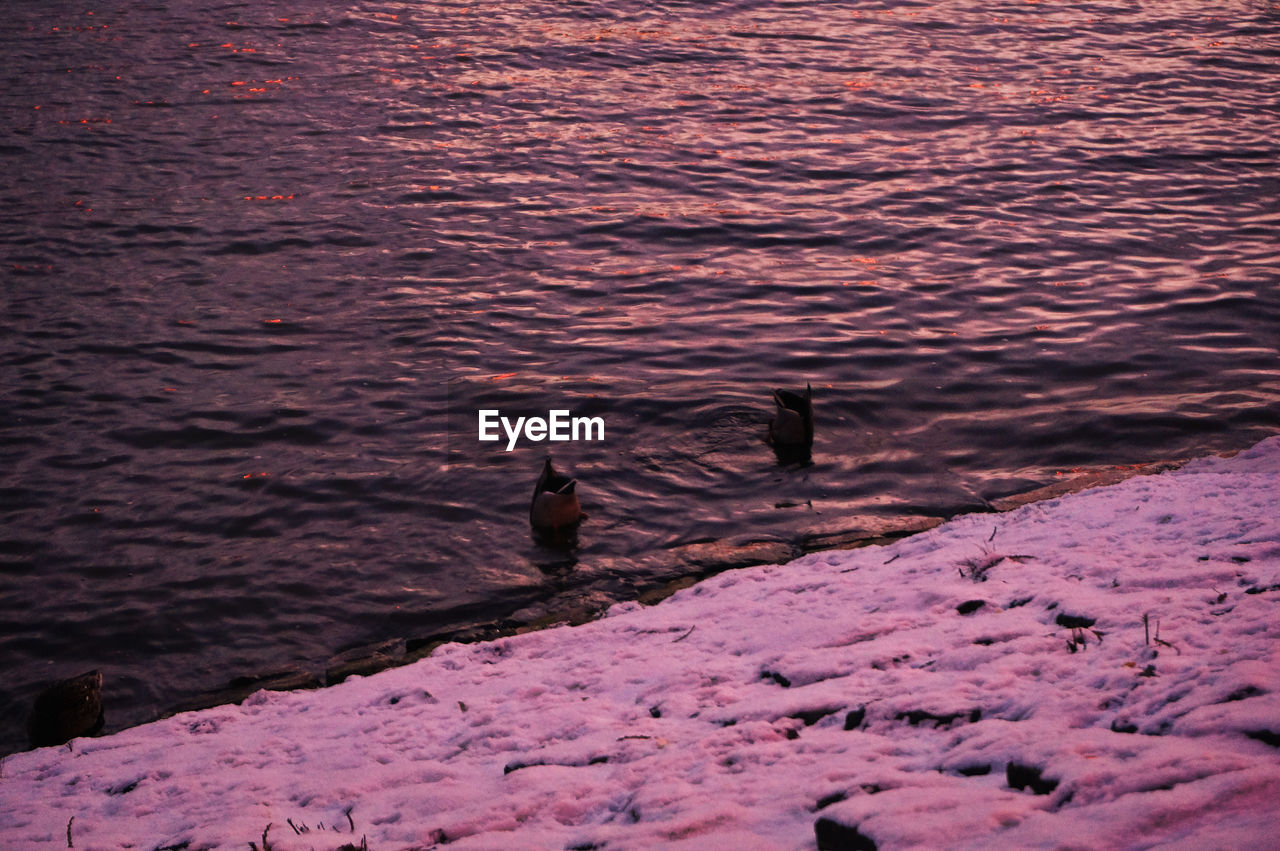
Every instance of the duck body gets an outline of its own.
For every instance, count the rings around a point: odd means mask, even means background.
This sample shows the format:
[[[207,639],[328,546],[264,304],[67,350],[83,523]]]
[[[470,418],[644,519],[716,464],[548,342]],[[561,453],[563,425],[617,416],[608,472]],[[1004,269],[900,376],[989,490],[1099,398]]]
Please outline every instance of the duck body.
[[[803,394],[783,389],[774,389],[773,394],[775,405],[774,415],[769,425],[767,440],[781,458],[800,458],[807,457],[812,447],[814,433],[811,385],[807,384]]]
[[[530,509],[530,524],[536,532],[558,537],[573,531],[582,520],[582,513],[576,490],[577,481],[556,471],[548,456],[534,489]]]
[[[46,689],[37,696],[27,722],[28,737],[33,747],[60,745],[76,737],[95,734],[102,729],[104,720],[101,695],[102,677],[100,671],[94,670],[73,678],[58,682]]]

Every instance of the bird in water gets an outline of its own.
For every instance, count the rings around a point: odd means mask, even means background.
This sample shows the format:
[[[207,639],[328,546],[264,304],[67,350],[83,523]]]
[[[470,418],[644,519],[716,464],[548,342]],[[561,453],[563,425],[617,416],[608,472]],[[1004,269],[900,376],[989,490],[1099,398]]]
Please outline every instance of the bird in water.
[[[772,446],[781,462],[808,461],[813,441],[813,414],[811,385],[807,383],[803,394],[789,390],[774,389],[775,412],[768,429],[767,442]]]
[[[28,737],[33,747],[61,745],[76,737],[95,734],[101,731],[104,721],[101,693],[102,677],[100,671],[94,670],[79,676],[61,681],[47,688],[37,696],[27,722]]]
[[[535,533],[553,543],[568,543],[584,516],[575,490],[577,480],[561,474],[554,469],[549,455],[534,488],[530,509],[530,523]]]

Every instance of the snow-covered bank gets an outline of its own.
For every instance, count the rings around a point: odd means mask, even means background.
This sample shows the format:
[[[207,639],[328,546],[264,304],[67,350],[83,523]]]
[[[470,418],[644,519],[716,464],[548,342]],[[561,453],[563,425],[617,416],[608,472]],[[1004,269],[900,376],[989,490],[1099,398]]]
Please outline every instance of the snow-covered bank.
[[[651,608],[620,604],[603,620],[472,645],[445,645],[426,660],[317,692],[256,694],[244,704],[189,713],[110,736],[12,756],[0,764],[0,847],[159,848],[263,847],[332,849],[367,838],[368,848],[814,848],[821,834],[825,847],[1040,847],[1255,847],[1275,843],[1280,827],[1280,437],[1228,459],[1215,459],[997,515],[970,515],[886,547],[812,554],[789,564],[722,573]]]

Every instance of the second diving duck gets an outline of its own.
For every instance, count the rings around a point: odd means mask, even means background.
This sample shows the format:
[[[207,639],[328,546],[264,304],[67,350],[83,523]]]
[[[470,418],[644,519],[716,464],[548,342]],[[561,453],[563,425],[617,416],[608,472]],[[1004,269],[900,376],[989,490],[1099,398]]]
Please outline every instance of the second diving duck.
[[[774,389],[775,412],[768,429],[767,442],[772,446],[781,462],[805,461],[809,459],[813,441],[813,413],[811,384],[807,383],[803,394],[785,389]]]
[[[530,524],[536,534],[555,543],[568,543],[584,517],[576,491],[577,480],[556,471],[548,455],[541,473],[535,485],[530,508]]]

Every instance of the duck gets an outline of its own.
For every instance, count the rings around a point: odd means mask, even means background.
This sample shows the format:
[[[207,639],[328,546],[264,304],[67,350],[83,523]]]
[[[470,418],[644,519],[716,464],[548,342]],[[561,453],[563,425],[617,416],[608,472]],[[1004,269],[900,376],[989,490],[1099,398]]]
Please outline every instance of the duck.
[[[774,389],[775,412],[768,428],[767,442],[773,447],[780,459],[789,458],[803,459],[809,455],[813,441],[813,413],[811,384],[807,383],[804,393],[781,389]]]
[[[59,746],[79,736],[93,735],[101,731],[105,722],[101,696],[102,674],[97,669],[75,677],[58,682],[48,687],[37,696],[27,722],[28,737],[32,747]]]
[[[583,514],[576,491],[577,480],[557,472],[553,466],[551,457],[547,455],[542,471],[535,485],[530,508],[530,524],[535,532],[556,540],[562,540],[574,531],[583,518]]]

